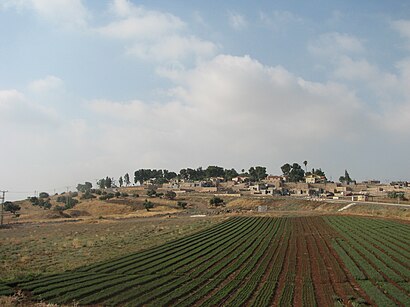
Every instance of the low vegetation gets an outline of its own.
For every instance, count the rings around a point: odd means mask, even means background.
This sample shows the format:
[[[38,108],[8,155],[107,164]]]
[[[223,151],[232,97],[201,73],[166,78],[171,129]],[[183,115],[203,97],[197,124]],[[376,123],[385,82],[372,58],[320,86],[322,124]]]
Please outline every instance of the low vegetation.
[[[260,217],[235,217],[207,229],[140,252],[127,254],[121,257],[88,265],[60,274],[18,280],[4,283],[5,291],[16,287],[32,293],[34,299],[60,304],[76,302],[82,304],[127,305],[194,306],[239,306],[244,305],[267,306],[276,305],[321,306],[375,304],[382,306],[409,305],[410,251],[408,247],[410,231],[409,226],[393,222],[351,217],[292,217],[282,218]]]

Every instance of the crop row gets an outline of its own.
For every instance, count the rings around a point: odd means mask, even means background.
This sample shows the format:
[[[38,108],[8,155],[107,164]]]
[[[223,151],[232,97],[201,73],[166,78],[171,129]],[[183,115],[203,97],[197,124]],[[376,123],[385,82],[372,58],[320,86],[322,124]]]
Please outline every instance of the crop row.
[[[386,229],[385,224],[373,220],[338,217],[330,217],[325,219],[345,238],[334,239],[333,246],[338,254],[361,287],[374,302],[378,305],[389,306],[398,303],[403,304],[403,298],[408,298],[409,294],[404,288],[398,288],[396,283],[407,283],[409,276],[409,267],[397,259],[391,257],[397,250],[385,243],[385,239],[378,235],[374,229]],[[387,223],[388,227],[392,227],[391,223]],[[400,227],[401,231],[405,231],[404,228]],[[358,223],[362,226],[359,228]]]
[[[215,236],[210,240],[206,240],[205,245],[201,245],[203,240],[191,245],[188,250],[181,246],[187,255],[176,252],[180,257],[170,255],[147,269],[141,271],[144,275],[135,275],[131,267],[129,271],[121,274],[87,272],[89,277],[77,276],[77,285],[74,279],[67,282],[50,279],[51,284],[43,285],[37,283],[33,293],[40,292],[42,298],[48,299],[53,298],[53,302],[60,303],[69,302],[73,300],[79,300],[83,304],[102,302],[109,305],[116,305],[121,303],[128,302],[132,305],[136,305],[142,302],[148,302],[157,297],[167,297],[167,293],[173,293],[187,285],[191,285],[193,280],[200,283],[208,280],[218,273],[216,280],[221,277],[220,273],[229,268],[229,261],[219,268],[217,263],[210,269],[209,261],[206,261],[208,254],[213,254],[212,261],[226,262],[229,258],[225,251],[231,251],[232,258],[239,252],[249,258],[259,244],[257,237],[262,234],[267,235],[273,227],[268,227],[271,219],[251,218],[237,220],[236,227],[230,227],[230,232],[226,233],[219,237]],[[239,236],[247,239],[248,244],[239,245]],[[184,269],[191,271],[192,275],[182,274]],[[50,286],[50,292],[44,291]],[[222,258],[217,257],[219,252]]]

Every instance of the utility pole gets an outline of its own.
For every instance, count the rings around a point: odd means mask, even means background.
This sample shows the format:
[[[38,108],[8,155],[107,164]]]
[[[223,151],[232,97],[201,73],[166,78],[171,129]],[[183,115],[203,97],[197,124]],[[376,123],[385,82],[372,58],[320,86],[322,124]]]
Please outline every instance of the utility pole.
[[[69,202],[69,188],[71,187],[67,186],[66,188],[67,192],[66,199],[66,208],[70,207],[68,206]]]
[[[4,209],[5,193],[9,192],[7,190],[3,190],[1,191],[0,192],[2,193],[2,197],[0,197],[2,199],[1,206],[1,212],[0,223],[0,227],[4,226],[3,225]]]

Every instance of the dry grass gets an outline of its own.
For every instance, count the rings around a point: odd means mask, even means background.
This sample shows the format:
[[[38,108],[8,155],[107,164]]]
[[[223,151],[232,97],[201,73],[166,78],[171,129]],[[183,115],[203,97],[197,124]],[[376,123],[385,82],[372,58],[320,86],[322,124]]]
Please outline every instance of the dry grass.
[[[193,219],[188,217],[184,218],[168,218],[149,217],[145,218],[135,218],[122,220],[106,219],[98,219],[75,222],[43,223],[16,225],[11,228],[0,230],[0,279],[5,281],[30,275],[55,273],[73,269],[88,264],[106,260],[155,246],[181,237],[208,227],[220,221],[223,217]]]

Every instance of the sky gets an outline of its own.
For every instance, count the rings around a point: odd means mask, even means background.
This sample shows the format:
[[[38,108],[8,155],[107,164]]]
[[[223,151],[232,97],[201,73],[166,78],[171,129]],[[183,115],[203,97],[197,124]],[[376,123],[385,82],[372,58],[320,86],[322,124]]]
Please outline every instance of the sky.
[[[178,172],[182,168],[216,165],[239,170],[258,165],[266,166],[269,174],[281,174],[280,165],[308,160],[308,168],[322,168],[329,179],[338,180],[346,168],[353,179],[410,180],[410,16],[410,4],[406,1],[338,1],[316,0],[308,1],[280,0],[276,1],[92,0],[0,0],[0,127],[1,131],[0,172],[0,189],[9,190],[8,199],[23,198],[37,191],[51,192],[74,188],[79,183],[109,176],[115,178],[142,168],[164,168]]]

